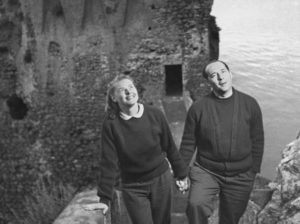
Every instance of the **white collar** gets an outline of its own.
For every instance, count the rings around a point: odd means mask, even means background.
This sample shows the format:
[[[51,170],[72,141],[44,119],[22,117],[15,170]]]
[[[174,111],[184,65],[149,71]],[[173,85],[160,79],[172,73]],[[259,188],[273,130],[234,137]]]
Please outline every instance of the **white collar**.
[[[143,114],[144,110],[144,108],[143,104],[140,104],[139,102],[138,107],[138,112],[134,115],[131,116],[126,114],[121,111],[120,112],[120,117],[124,120],[128,120],[132,118],[132,117],[137,118],[141,118]]]

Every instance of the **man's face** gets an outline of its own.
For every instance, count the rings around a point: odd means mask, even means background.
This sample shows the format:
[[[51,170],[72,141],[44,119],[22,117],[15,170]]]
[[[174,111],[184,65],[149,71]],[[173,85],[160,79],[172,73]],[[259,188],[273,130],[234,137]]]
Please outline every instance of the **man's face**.
[[[117,102],[119,105],[120,106],[130,107],[137,103],[138,99],[138,93],[136,88],[132,81],[128,79],[124,79],[120,81],[115,85],[115,89],[113,97],[112,96],[113,101]]]
[[[227,69],[223,63],[217,61],[212,63],[207,66],[206,71],[208,78],[207,78],[213,89],[216,93],[222,96],[227,95],[225,94],[232,91],[232,76],[231,72],[227,70]]]

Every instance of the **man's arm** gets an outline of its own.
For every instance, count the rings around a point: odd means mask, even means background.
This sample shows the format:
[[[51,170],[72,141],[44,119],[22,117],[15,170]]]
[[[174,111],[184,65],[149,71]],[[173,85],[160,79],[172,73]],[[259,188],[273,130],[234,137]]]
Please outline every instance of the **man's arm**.
[[[262,113],[260,107],[256,101],[254,101],[254,104],[252,108],[252,114],[250,124],[250,136],[252,144],[252,149],[253,165],[252,169],[255,173],[259,173],[260,172],[263,155],[264,149],[264,135],[263,124]]]

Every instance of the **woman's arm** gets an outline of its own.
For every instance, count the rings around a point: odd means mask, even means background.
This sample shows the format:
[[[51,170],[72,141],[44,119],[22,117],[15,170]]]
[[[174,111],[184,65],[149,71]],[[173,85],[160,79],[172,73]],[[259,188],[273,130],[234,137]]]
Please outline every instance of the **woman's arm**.
[[[101,151],[100,170],[98,178],[98,190],[97,194],[100,198],[100,202],[104,203],[104,204],[108,205],[111,200],[112,200],[113,190],[118,169],[118,157],[116,149],[114,142],[114,138],[109,123],[104,121],[102,129],[101,146]]]
[[[167,156],[168,159],[171,165],[174,172],[174,176],[179,179],[182,179],[186,177],[188,172],[188,168],[185,164],[181,157],[177,148],[174,142],[173,137],[166,119],[163,113],[161,113],[160,116],[160,122],[162,127],[161,140],[162,149],[166,152]]]

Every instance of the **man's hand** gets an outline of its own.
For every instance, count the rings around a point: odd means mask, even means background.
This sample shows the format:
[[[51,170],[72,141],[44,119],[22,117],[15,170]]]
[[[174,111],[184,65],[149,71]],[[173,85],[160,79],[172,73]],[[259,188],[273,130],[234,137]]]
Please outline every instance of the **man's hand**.
[[[189,181],[188,177],[185,178],[180,180],[176,180],[176,185],[178,189],[181,193],[185,194],[185,193],[189,188]]]
[[[107,205],[103,203],[95,203],[91,204],[83,205],[81,206],[86,210],[90,211],[97,210],[102,210],[102,213],[105,215],[107,213],[108,209],[108,205]]]

